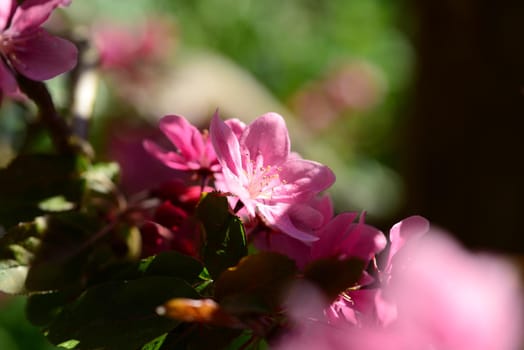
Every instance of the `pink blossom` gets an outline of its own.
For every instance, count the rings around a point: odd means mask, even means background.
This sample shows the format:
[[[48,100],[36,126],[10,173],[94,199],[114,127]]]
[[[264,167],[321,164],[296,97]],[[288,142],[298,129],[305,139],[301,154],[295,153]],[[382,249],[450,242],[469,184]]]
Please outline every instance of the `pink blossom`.
[[[161,161],[168,167],[179,170],[204,172],[207,173],[217,172],[220,168],[214,150],[206,132],[201,132],[187,121],[184,117],[175,115],[170,115],[163,117],[160,121],[160,128],[170,141],[176,148],[175,150],[166,150],[154,142],[146,139],[143,143],[146,150]]]
[[[387,286],[391,277],[392,266],[396,263],[396,255],[402,252],[404,246],[415,242],[420,237],[427,233],[429,229],[429,222],[421,216],[411,216],[397,223],[391,228],[389,237],[391,242],[384,266],[377,273],[377,280],[365,273],[359,284],[368,288],[357,290],[352,290],[341,294],[330,306],[325,312],[332,323],[347,322],[358,326],[379,324],[385,325],[397,319],[397,311],[396,304],[384,296],[381,287]],[[364,230],[360,230],[357,235],[348,235],[348,238],[352,237],[353,245],[359,247],[360,257],[368,263],[371,258],[383,250],[387,243],[384,234],[370,226]],[[324,241],[323,250],[327,250],[332,245],[338,247],[337,231],[339,238],[345,230],[339,224],[330,229],[334,234],[325,236],[333,238]],[[375,282],[375,288],[368,287]]]
[[[518,350],[522,345],[523,310],[522,291],[516,269],[501,259],[484,254],[473,254],[464,250],[449,237],[433,231],[407,243],[395,255],[395,264],[392,268],[390,282],[383,291],[398,307],[398,317],[388,324],[372,323],[362,324],[357,327],[341,323],[332,326],[323,319],[321,310],[326,308],[326,302],[318,292],[302,285],[291,292],[288,313],[295,326],[293,330],[281,338],[275,349],[300,349],[419,350]],[[417,218],[410,220],[412,224],[423,223]],[[403,228],[396,226],[395,230]]]
[[[159,18],[154,19],[150,19],[134,28],[129,28],[111,23],[98,23],[94,26],[93,41],[99,53],[101,67],[112,70],[119,70],[131,76],[136,75],[140,75],[140,65],[146,63],[154,64],[165,59],[173,45],[171,23]]]
[[[77,64],[77,49],[71,42],[51,35],[40,26],[45,22],[56,7],[70,4],[69,0],[27,0],[18,6],[16,0],[1,0],[0,5],[0,53],[5,62],[0,62],[0,89],[9,94],[16,92],[17,84],[11,70],[15,70],[29,79],[40,81],[49,79],[70,70]]]
[[[287,256],[293,259],[301,271],[307,265],[311,260],[311,242],[305,242],[283,233],[269,229],[262,230],[258,227],[254,230],[257,231],[253,236],[253,243],[259,250],[276,252]],[[299,203],[292,205],[288,213],[295,226],[303,230],[315,232],[326,226],[333,216],[333,204],[328,194],[320,197],[315,197],[306,203]]]
[[[402,253],[397,259],[397,265],[393,266],[391,281],[385,292],[398,306],[398,318],[393,325],[419,345],[419,349],[434,349],[457,350],[469,349],[484,350],[515,350],[519,348],[523,326],[523,310],[522,293],[517,272],[513,266],[498,258],[484,254],[473,254],[466,251],[448,237],[436,232],[431,232],[412,244],[405,246]]]
[[[237,197],[244,206],[247,213],[250,217],[258,216],[267,225],[271,228],[279,230],[302,241],[313,241],[318,238],[311,233],[297,228],[291,220],[288,212],[291,206],[296,203],[305,202],[330,186],[336,180],[333,172],[328,168],[316,162],[290,157],[290,144],[288,132],[284,120],[279,114],[269,113],[259,117],[245,128],[238,139],[234,131],[215,114],[212,120],[210,130],[211,139],[218,159],[222,167],[222,181],[218,182],[217,186],[221,190]]]

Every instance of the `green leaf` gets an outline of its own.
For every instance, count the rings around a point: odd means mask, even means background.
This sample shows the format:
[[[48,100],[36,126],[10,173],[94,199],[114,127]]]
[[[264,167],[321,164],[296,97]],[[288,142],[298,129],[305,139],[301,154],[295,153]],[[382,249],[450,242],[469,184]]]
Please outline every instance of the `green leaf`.
[[[130,281],[120,281],[110,282],[90,288],[73,303],[65,307],[50,326],[47,335],[49,340],[56,345],[72,339],[79,341],[77,348],[84,350],[95,349],[137,349],[156,338],[176,327],[180,322],[158,316],[155,311],[157,307],[172,298],[180,297],[193,298],[198,297],[197,293],[186,283],[178,278],[154,276]]]
[[[75,339],[72,339],[57,345],[61,348],[64,348],[69,350],[71,349],[75,349],[76,347],[79,343],[79,341]]]
[[[86,161],[78,156],[50,155],[23,155],[18,157],[6,168],[0,170],[0,225],[8,228],[20,222],[33,220],[31,219],[46,212],[45,208],[40,207],[40,203],[54,197],[61,197],[67,202],[76,203],[81,200],[85,186],[85,182],[81,177],[81,173],[85,168]]]
[[[192,283],[198,280],[199,276],[203,269],[203,264],[189,256],[173,251],[168,251],[166,252],[161,252],[152,259],[148,261],[147,266],[141,265],[140,269],[143,271],[145,276],[167,276],[180,278],[190,283]]]
[[[142,347],[141,350],[160,350],[167,336],[167,333],[165,333],[149,342]]]
[[[0,292],[11,294],[19,294],[25,292],[25,282],[28,270],[27,266],[20,265],[17,261],[11,260],[4,260],[0,262]]]
[[[221,306],[228,312],[234,315],[262,312],[266,311],[277,310],[281,303],[285,292],[290,283],[296,278],[297,270],[295,262],[287,257],[278,253],[266,252],[262,252],[244,257],[238,265],[223,272],[215,283],[215,295]]]
[[[227,198],[216,193],[208,193],[203,196],[196,210],[196,216],[201,221],[204,233],[204,242],[202,255],[205,265],[211,276],[215,279],[224,271],[229,267],[234,266],[239,262],[241,258],[247,255],[246,239],[243,225],[239,218],[230,213]]]
[[[352,258],[341,260],[334,257],[332,258],[327,258],[314,261],[307,265],[304,271],[304,278],[312,282],[323,291],[330,300],[334,300],[340,293],[356,284],[362,275],[365,265],[364,261],[354,258]]]
[[[100,223],[94,218],[80,212],[60,212],[45,218],[45,230],[40,237],[40,243],[35,251],[35,255],[28,274],[26,284],[27,289],[33,291],[46,291],[67,288],[75,288],[82,283],[86,273],[87,260],[93,248],[88,242],[94,234],[100,230]]]
[[[68,201],[64,196],[60,195],[58,196],[54,196],[43,200],[38,203],[38,208],[43,211],[52,212],[56,212],[72,210],[76,205],[72,202]]]
[[[109,162],[107,163],[96,163],[91,166],[83,173],[83,177],[86,179],[88,188],[99,193],[103,194],[107,194],[112,193],[115,189],[115,184],[118,180],[120,171],[119,165],[115,162]]]
[[[61,311],[64,305],[70,302],[74,297],[78,296],[79,292],[76,293],[72,292],[59,291],[57,292],[51,292],[39,294],[34,294],[28,297],[26,307],[26,317],[34,326],[41,327],[47,327]]]

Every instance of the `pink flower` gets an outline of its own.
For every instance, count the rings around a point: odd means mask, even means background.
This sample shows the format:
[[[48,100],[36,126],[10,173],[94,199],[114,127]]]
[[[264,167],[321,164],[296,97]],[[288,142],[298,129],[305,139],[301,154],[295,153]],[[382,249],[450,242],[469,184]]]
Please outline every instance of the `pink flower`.
[[[377,281],[366,273],[360,283],[368,288],[349,291],[340,295],[327,310],[327,315],[331,322],[337,323],[341,322],[348,322],[355,325],[386,325],[398,318],[396,304],[383,295],[382,288],[387,286],[391,278],[392,267],[398,263],[396,256],[401,254],[405,245],[413,244],[429,231],[429,222],[421,216],[411,216],[397,223],[391,228],[389,237],[391,242],[384,266],[377,273]],[[323,250],[329,249],[330,246],[336,246],[339,251],[338,245],[358,247],[352,249],[344,248],[348,251],[355,250],[359,252],[359,257],[368,263],[371,258],[383,250],[387,243],[383,234],[369,225],[363,230],[356,230],[358,234],[348,235],[347,242],[342,244],[337,243],[346,230],[335,227],[329,231],[335,232],[325,237],[332,237],[332,240],[324,240]],[[376,282],[380,282],[380,286],[376,283],[374,289],[368,286]]]
[[[245,128],[239,138],[235,136],[235,132],[215,114],[212,120],[210,130],[211,139],[218,159],[222,167],[222,173],[223,179],[216,184],[220,190],[227,192],[237,197],[244,206],[247,213],[250,217],[258,216],[271,228],[279,230],[302,241],[313,241],[318,238],[310,232],[306,232],[297,227],[292,221],[288,212],[293,204],[307,201],[320,192],[328,188],[335,180],[333,172],[328,168],[316,162],[290,157],[290,144],[288,132],[284,120],[279,114],[269,113],[259,117]]]
[[[523,311],[522,293],[516,269],[500,259],[493,256],[469,253],[448,237],[436,232],[431,232],[415,242],[404,247],[402,253],[396,259],[397,264],[393,266],[390,284],[384,292],[397,304],[398,318],[391,326],[413,339],[413,343],[419,343],[419,349],[434,349],[457,350],[469,349],[484,350],[517,350],[522,345]]]
[[[403,246],[401,251],[396,251],[389,284],[382,290],[398,307],[398,317],[388,324],[368,323],[353,327],[349,324],[338,323],[334,326],[325,322],[321,313],[326,304],[319,292],[303,286],[292,290],[288,304],[288,313],[295,326],[293,331],[281,337],[276,349],[316,349],[405,350],[519,350],[522,345],[523,310],[522,291],[516,269],[500,259],[487,255],[472,254],[465,251],[452,239],[437,232],[429,232]],[[423,228],[421,217],[411,217],[403,230],[402,225],[392,228],[402,236],[420,232],[414,228]]]
[[[0,89],[9,94],[16,92],[17,84],[11,70],[15,70],[29,79],[40,81],[49,79],[70,70],[77,64],[77,49],[71,42],[51,35],[40,27],[48,18],[53,10],[59,6],[70,5],[70,0],[27,0],[18,6],[16,0],[1,0],[0,5],[0,53],[5,62],[0,62]]]
[[[146,139],[143,143],[146,150],[161,161],[168,167],[179,170],[204,172],[207,173],[217,172],[220,168],[216,156],[208,136],[207,132],[202,133],[195,127],[188,122],[184,117],[175,115],[170,115],[163,117],[160,121],[160,128],[167,137],[176,148],[176,150],[167,151],[154,142]]]
[[[288,256],[294,260],[300,270],[303,270],[306,265],[311,261],[311,242],[304,242],[281,232],[268,229],[262,230],[258,227],[253,231],[257,231],[253,235],[253,243],[259,250],[276,252]],[[327,224],[333,216],[333,205],[331,199],[328,195],[319,197],[315,197],[306,203],[298,203],[294,205],[288,210],[288,214],[294,225],[302,230],[313,231],[319,230]]]

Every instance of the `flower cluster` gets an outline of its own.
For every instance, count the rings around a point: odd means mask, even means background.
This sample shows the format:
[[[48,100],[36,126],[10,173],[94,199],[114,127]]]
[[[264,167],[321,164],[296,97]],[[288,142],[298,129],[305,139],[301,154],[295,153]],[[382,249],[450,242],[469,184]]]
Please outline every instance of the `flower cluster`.
[[[290,257],[306,279],[291,288],[284,307],[290,319],[291,329],[275,340],[277,349],[331,349],[354,348],[369,350],[382,349],[516,349],[519,343],[520,314],[514,311],[521,307],[517,276],[512,268],[493,257],[475,256],[463,250],[446,236],[431,229],[428,221],[419,215],[406,218],[392,227],[387,238],[380,230],[364,222],[365,213],[346,212],[335,215],[329,195],[323,193],[336,179],[328,167],[290,152],[290,142],[284,119],[278,114],[266,113],[247,125],[234,118],[223,122],[216,112],[208,130],[200,131],[181,116],[166,116],[160,122],[160,128],[175,147],[168,151],[151,141],[144,141],[145,148],[168,167],[192,173],[191,179],[201,182],[228,199],[230,211],[239,216],[247,230],[247,238],[259,251],[274,252]],[[352,269],[356,260],[362,265],[351,281],[344,278],[345,272],[336,269]],[[323,273],[330,272],[329,276],[316,276],[318,268]],[[147,229],[143,234],[146,239],[150,233]],[[322,270],[326,265],[337,268]]]

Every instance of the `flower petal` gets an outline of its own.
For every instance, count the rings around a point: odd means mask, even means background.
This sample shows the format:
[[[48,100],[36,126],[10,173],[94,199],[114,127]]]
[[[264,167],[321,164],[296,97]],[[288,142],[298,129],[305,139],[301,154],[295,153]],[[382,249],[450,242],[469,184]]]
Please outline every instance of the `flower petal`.
[[[428,220],[421,216],[411,216],[397,223],[391,228],[389,237],[391,244],[386,265],[386,269],[389,269],[393,258],[401,248],[405,245],[407,241],[423,235],[429,231],[430,225]]]
[[[14,9],[16,4],[16,0],[3,0],[1,1],[0,2],[0,31],[4,30],[6,28],[7,24],[9,21],[11,14]]]
[[[278,165],[286,161],[290,151],[290,143],[288,131],[284,119],[279,115],[275,113],[268,113],[259,117],[246,127],[241,137],[240,142],[249,152],[251,160],[255,160],[258,155],[262,155],[264,160],[264,165]]]
[[[143,147],[152,155],[158,159],[168,167],[179,170],[195,170],[187,161],[187,160],[178,153],[165,150],[158,145],[154,142],[150,140],[143,140]]]
[[[240,149],[239,142],[230,127],[227,126],[219,117],[217,111],[212,118],[210,129],[210,137],[218,159],[223,168],[227,168],[236,176],[240,176],[242,170]]]
[[[11,24],[10,29],[18,33],[21,33],[26,30],[31,29],[35,29],[45,22],[49,17],[54,9],[59,6],[66,6],[70,4],[71,0],[25,0],[15,11]]]
[[[335,176],[331,169],[319,163],[313,161],[298,159],[291,159],[282,164],[279,175],[283,185],[279,187],[277,192],[275,193],[274,198],[280,201],[299,201],[305,198],[309,198],[318,193],[325,190],[333,184],[335,180]]]
[[[307,232],[297,227],[293,222],[287,212],[289,206],[284,204],[279,203],[279,204],[270,206],[260,205],[256,207],[258,216],[263,220],[265,224],[274,229],[276,229],[290,236],[306,243],[316,241],[319,239],[311,232]]]
[[[345,212],[336,216],[322,229],[318,232],[319,240],[312,245],[312,260],[328,257],[336,254],[336,249],[337,251],[339,243],[344,238],[349,225],[351,225],[358,215],[358,212]]]
[[[1,92],[8,94],[12,94],[16,91],[18,86],[14,77],[12,73],[8,67],[2,62],[0,60],[0,88]]]
[[[205,150],[204,143],[201,132],[197,128],[192,125],[183,117],[175,115],[167,115],[162,118],[159,124],[162,131],[178,149],[183,157],[189,160],[198,160]]]
[[[31,79],[40,81],[49,79],[70,70],[76,65],[78,52],[77,48],[70,42],[64,39],[57,37],[51,35],[42,29],[38,29],[27,36],[23,38],[23,42],[17,42],[14,48],[13,54],[9,55],[10,60],[16,70],[25,76]]]

